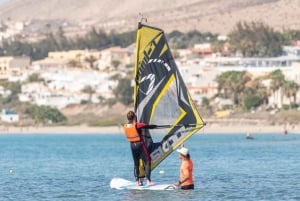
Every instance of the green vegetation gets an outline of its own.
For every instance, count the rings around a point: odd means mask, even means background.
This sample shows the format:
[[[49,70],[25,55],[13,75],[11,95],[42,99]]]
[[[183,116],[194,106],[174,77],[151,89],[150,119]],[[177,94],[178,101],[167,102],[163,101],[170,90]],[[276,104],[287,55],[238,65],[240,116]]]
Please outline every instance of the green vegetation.
[[[295,108],[299,106],[296,103],[296,99],[297,93],[299,89],[299,85],[295,82],[293,81],[289,81],[289,80],[283,83],[283,87],[285,95],[289,98],[290,104],[289,103],[289,108]]]
[[[263,101],[258,95],[252,94],[248,94],[245,98],[245,106],[247,110],[249,110],[253,108],[257,108],[259,106],[263,103]]]
[[[194,44],[201,43],[209,43],[213,42],[217,40],[217,36],[216,34],[208,33],[203,33],[196,31],[192,31],[185,33],[184,33],[177,31],[173,31],[167,36],[170,47],[174,49],[181,49],[193,47]]]
[[[288,30],[284,32],[283,31],[284,44],[289,45],[293,45],[296,41],[300,40],[300,30]]]
[[[282,100],[284,94],[290,99],[289,109],[297,108],[296,99],[296,95],[299,89],[299,85],[293,81],[287,80],[281,71],[282,70],[276,70],[265,76],[259,77],[254,80],[253,81],[246,71],[228,71],[221,74],[216,77],[216,81],[218,84],[218,92],[217,97],[228,98],[232,100],[234,108],[239,109],[244,109],[249,110],[266,104],[270,95],[273,95],[275,101],[276,99],[276,95],[278,95],[278,91],[283,91],[283,93],[279,93],[281,95],[280,99]],[[269,80],[271,81],[269,89],[268,90],[262,81]],[[278,105],[273,105],[278,109]],[[246,85],[250,83],[249,87]],[[276,103],[276,101],[273,102]]]
[[[92,94],[96,91],[91,87],[93,86],[88,85],[87,86],[86,85],[82,91],[83,92],[89,94],[88,104],[89,103],[91,103]]]
[[[129,78],[121,78],[119,81],[118,85],[114,91],[115,96],[117,101],[118,101],[124,104],[125,105],[129,106],[133,101],[133,87],[131,85],[131,79]]]
[[[58,109],[50,107],[51,106],[44,106],[30,105],[25,111],[25,115],[27,115],[33,118],[36,124],[37,123],[51,123],[49,124],[56,123],[60,123],[66,121],[66,118]]]
[[[33,43],[29,43],[25,41],[18,40],[8,41],[4,41],[0,49],[0,56],[17,56],[26,55],[30,57],[34,60],[38,60],[47,57],[49,51],[63,51],[77,49],[102,49],[113,46],[118,46],[125,47],[135,42],[136,33],[133,31],[122,33],[118,33],[112,32],[108,34],[101,29],[92,28],[85,36],[69,38],[66,37],[62,28],[61,28],[55,33],[48,31],[42,40]],[[244,56],[251,57],[255,56],[260,57],[264,57],[277,56],[281,54],[283,45],[288,45],[300,39],[300,30],[287,30],[281,33],[274,30],[268,26],[260,22],[240,22],[236,24],[235,29],[229,34],[230,52],[231,55],[241,54]],[[167,35],[170,47],[174,49],[183,48],[189,48],[198,43],[211,43],[213,50],[221,52],[226,41],[217,41],[218,34],[204,33],[195,30],[184,33],[178,31],[174,31]],[[86,63],[87,61],[92,69],[95,58],[86,58]],[[113,66],[118,67],[115,63]]]
[[[3,97],[1,97],[0,101],[1,103],[1,105],[4,109],[5,107],[9,108],[13,106],[18,104],[19,103],[18,99],[18,95],[21,91],[21,83],[19,82],[11,82],[5,81],[1,83],[0,84],[1,85],[2,85],[6,91],[10,92],[7,96]]]
[[[135,41],[135,32],[120,33],[120,34],[113,33],[107,34],[102,30],[97,30],[93,27],[92,30],[82,37],[66,38],[62,29],[59,29],[57,33],[48,32],[43,39],[37,42],[32,43],[24,42],[16,40],[10,41],[4,41],[0,49],[0,56],[17,56],[26,55],[30,57],[34,60],[38,60],[47,57],[49,51],[62,51],[78,49],[101,49],[106,48],[112,46],[127,46]],[[87,62],[91,65],[94,63],[93,58],[87,58]]]
[[[91,55],[90,56],[85,58],[84,60],[88,63],[89,63],[89,67],[92,69],[96,68],[94,66],[94,64],[97,60],[97,58]]]
[[[32,73],[34,74],[29,75],[28,80],[28,82],[44,82],[44,79],[40,77],[41,76],[37,73]]]
[[[112,59],[111,64],[114,68],[114,70],[118,70],[118,66],[119,66],[121,62],[118,60],[113,60]]]
[[[18,111],[24,114],[23,117],[26,117],[26,121],[30,120],[31,119],[36,123],[60,123],[66,121],[66,118],[58,109],[47,106],[40,106],[28,104],[20,102],[18,96],[21,91],[21,83],[19,82],[1,82],[0,85],[3,86],[6,91],[10,91],[10,92],[6,97],[0,96],[0,99],[1,109],[6,108],[10,108],[14,110]],[[29,80],[34,81],[36,81],[40,80],[38,74],[33,74],[30,78]]]
[[[229,35],[229,41],[232,54],[239,53],[246,57],[272,57],[279,56],[282,52],[282,46],[284,43],[284,39],[282,35],[266,25],[265,24],[256,22],[246,23],[239,22],[234,30]]]
[[[252,79],[249,76],[246,71],[241,71],[243,72],[237,71],[227,71],[217,76],[215,80],[218,84],[218,95],[221,97],[226,98],[230,98],[235,105],[239,105],[243,106],[244,102],[244,95],[246,86],[245,84]]]

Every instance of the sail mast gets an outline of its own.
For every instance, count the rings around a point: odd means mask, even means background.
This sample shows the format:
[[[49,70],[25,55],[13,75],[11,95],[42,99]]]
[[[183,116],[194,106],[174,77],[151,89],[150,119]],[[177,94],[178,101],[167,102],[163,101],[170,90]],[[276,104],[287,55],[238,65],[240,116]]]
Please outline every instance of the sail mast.
[[[137,115],[138,121],[150,124],[165,125],[171,125],[159,130],[163,135],[159,142],[151,143],[150,150],[152,162],[151,167],[153,169],[180,145],[205,125],[189,93],[175,62],[165,36],[163,30],[139,23],[136,42],[136,57],[134,75],[135,75],[134,98],[134,105]],[[155,131],[146,130],[150,137]]]

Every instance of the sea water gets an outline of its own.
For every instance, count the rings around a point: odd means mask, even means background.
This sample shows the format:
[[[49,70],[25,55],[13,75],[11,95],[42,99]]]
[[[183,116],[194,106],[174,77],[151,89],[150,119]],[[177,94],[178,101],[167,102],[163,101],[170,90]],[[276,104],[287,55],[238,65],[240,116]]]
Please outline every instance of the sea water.
[[[244,134],[197,134],[191,137],[184,145],[189,148],[194,165],[195,191],[184,191],[178,190],[174,191],[120,190],[111,189],[109,185],[111,178],[118,177],[133,180],[133,163],[128,142],[122,134],[95,134],[91,135],[85,134],[36,135],[0,134],[0,201],[64,201],[72,200],[87,201],[106,200],[113,201],[123,200],[127,201],[136,200],[176,201],[189,200],[265,200],[269,201],[276,200],[300,200],[300,135],[294,134],[285,135],[275,134],[254,134],[254,140],[247,140]],[[157,183],[173,183],[178,181],[180,161],[177,153],[173,152],[170,156],[159,165],[152,173],[152,180]]]

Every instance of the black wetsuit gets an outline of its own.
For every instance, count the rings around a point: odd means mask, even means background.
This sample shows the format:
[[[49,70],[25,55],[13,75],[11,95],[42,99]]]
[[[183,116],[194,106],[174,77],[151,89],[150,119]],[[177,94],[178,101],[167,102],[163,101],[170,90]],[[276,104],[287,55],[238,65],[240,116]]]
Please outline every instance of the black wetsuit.
[[[141,135],[142,132],[143,134],[143,130],[141,129],[152,129],[156,127],[156,125],[149,125],[142,123],[137,123],[137,130],[139,134],[142,141],[138,142],[131,142],[131,147],[134,163],[134,173],[136,181],[138,181],[140,173],[139,168],[139,161],[141,158],[143,162],[145,167],[145,175],[148,181],[151,181],[151,160],[150,156],[149,149],[152,143],[152,139],[150,135],[150,140],[144,138],[148,135]]]
[[[134,174],[136,181],[138,181],[140,173],[139,168],[139,163],[141,158],[146,164],[145,165],[145,175],[147,179],[151,181],[150,176],[151,176],[151,172],[150,163],[148,161],[144,152],[144,148],[143,147],[142,142],[134,142],[130,143],[133,158],[134,162]]]
[[[151,160],[149,149],[151,148],[152,140],[151,136],[149,135],[150,136],[150,140],[144,138],[148,135],[146,133],[144,134],[140,134],[145,132],[146,131],[142,129],[151,129],[156,128],[156,125],[149,125],[142,123],[136,123],[136,127],[137,131],[140,136],[140,141],[134,142],[130,142],[130,145],[133,159],[134,163],[134,175],[137,182],[139,178],[143,178],[146,176],[147,180],[151,182]],[[139,168],[140,164],[140,159],[142,159],[145,170],[145,176],[144,175],[140,175],[140,170]]]

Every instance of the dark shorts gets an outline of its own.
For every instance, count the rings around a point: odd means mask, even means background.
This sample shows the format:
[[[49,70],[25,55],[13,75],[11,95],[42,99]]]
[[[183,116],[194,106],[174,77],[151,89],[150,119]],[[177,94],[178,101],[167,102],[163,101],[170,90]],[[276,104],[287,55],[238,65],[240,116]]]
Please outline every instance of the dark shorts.
[[[189,185],[181,186],[181,189],[184,190],[190,190],[194,189],[194,184]]]

